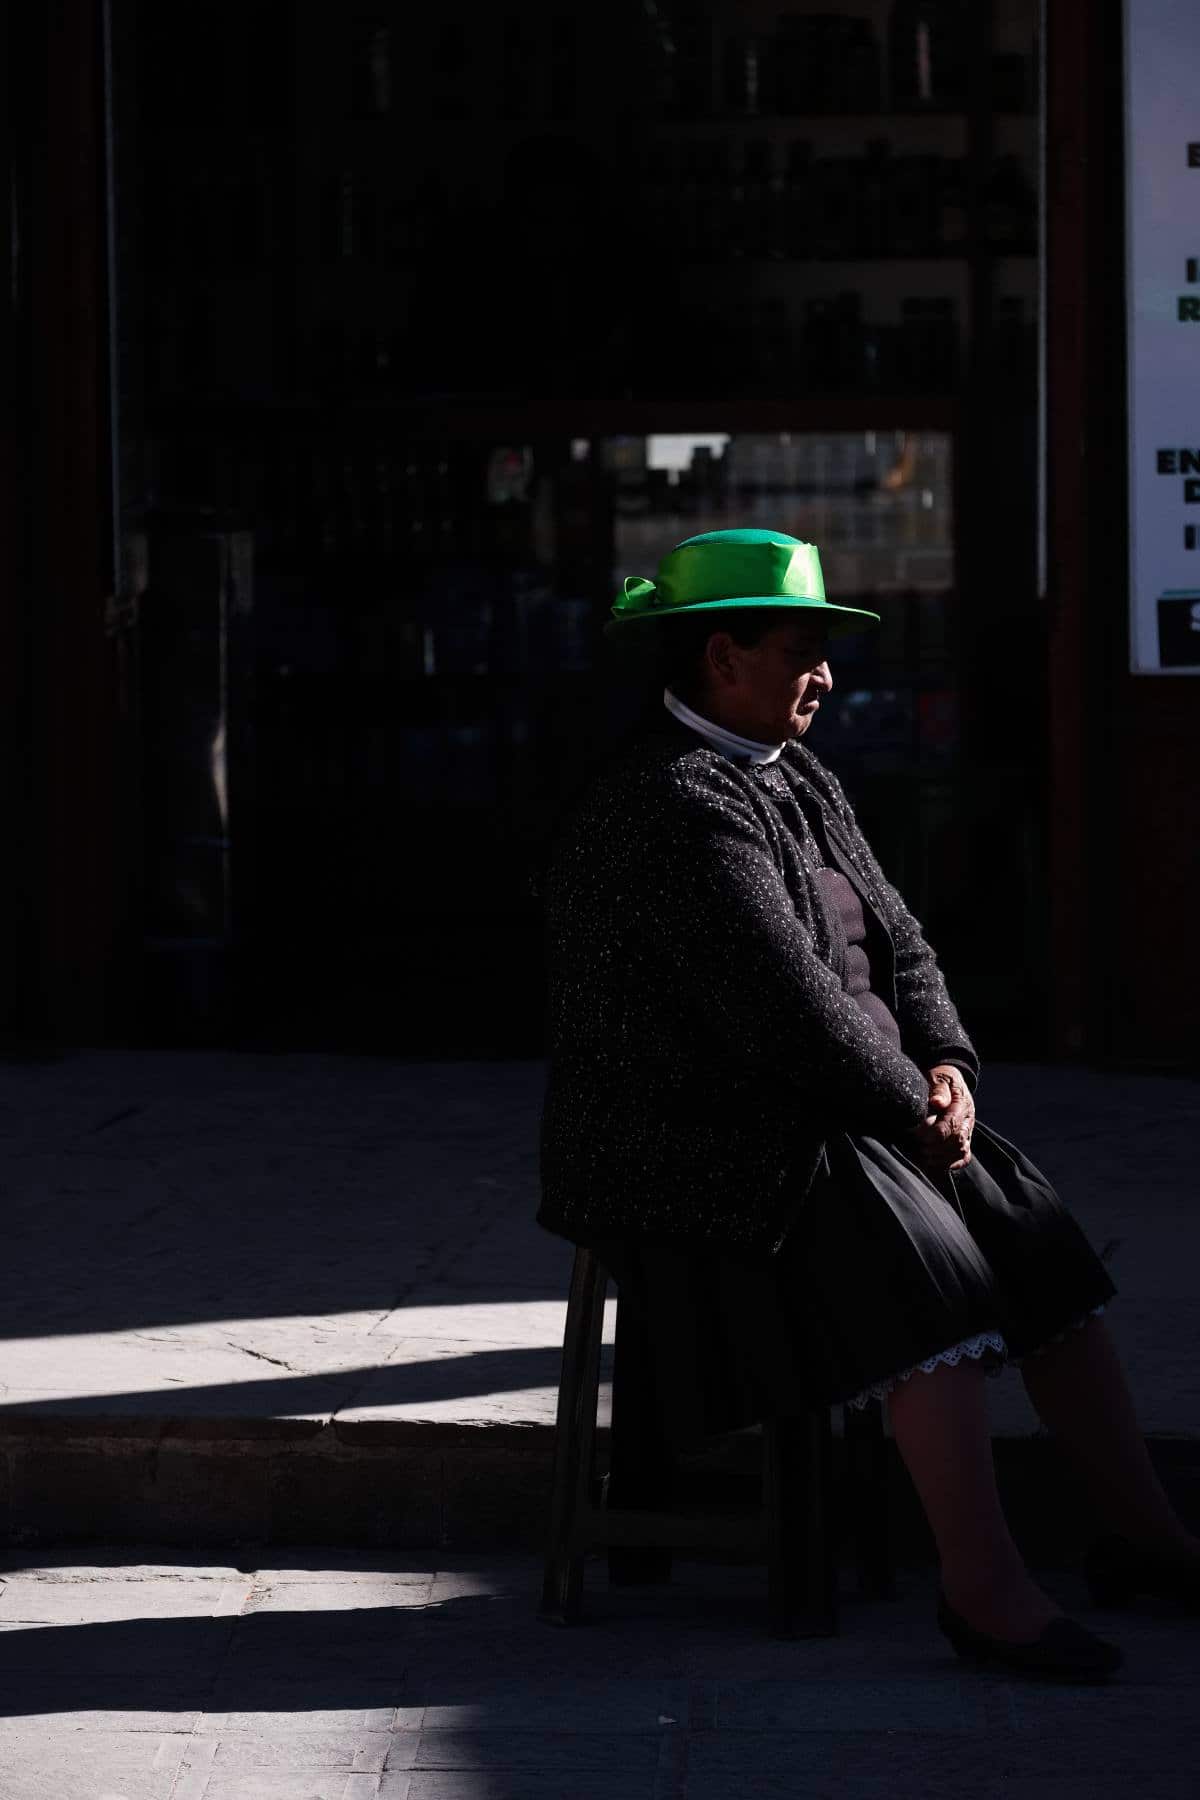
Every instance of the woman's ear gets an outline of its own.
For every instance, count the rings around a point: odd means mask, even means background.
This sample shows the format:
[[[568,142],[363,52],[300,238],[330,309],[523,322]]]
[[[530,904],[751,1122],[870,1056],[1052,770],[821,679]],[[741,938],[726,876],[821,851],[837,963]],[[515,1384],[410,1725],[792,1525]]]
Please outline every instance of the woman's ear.
[[[737,674],[732,655],[733,649],[742,647],[735,645],[735,641],[729,633],[724,631],[716,631],[711,636],[706,647],[704,662],[704,666],[714,674],[717,679],[727,682],[736,680]]]

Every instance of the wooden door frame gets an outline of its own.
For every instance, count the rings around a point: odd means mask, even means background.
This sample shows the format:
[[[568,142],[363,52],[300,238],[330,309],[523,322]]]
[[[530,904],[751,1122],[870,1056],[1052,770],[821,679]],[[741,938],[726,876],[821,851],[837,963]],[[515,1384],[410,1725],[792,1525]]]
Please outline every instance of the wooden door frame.
[[[7,224],[15,194],[16,265],[7,250],[2,358],[12,396],[0,435],[0,632],[5,733],[6,829],[13,855],[3,903],[8,954],[0,988],[0,1035],[12,1048],[103,1039],[116,975],[112,951],[120,882],[114,862],[114,659],[104,620],[113,583],[111,452],[109,425],[104,7],[101,0],[51,0],[46,6],[5,8],[4,138]]]
[[[1050,767],[1049,851],[1052,960],[1048,1036],[1053,1056],[1104,1058],[1115,1052],[1115,985],[1121,981],[1117,886],[1111,874],[1123,833],[1111,799],[1121,732],[1116,724],[1127,665],[1126,405],[1124,307],[1122,12],[1120,0],[1043,0],[1044,259],[1044,480]]]

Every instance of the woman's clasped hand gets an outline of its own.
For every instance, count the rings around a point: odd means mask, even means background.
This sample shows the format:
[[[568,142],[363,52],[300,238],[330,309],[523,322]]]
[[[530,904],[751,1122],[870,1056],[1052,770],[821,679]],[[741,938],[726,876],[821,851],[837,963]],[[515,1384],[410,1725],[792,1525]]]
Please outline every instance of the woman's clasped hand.
[[[971,1159],[970,1140],[975,1118],[973,1099],[961,1071],[955,1065],[938,1065],[929,1071],[929,1110],[924,1118],[911,1132],[914,1160],[934,1176],[964,1169]]]

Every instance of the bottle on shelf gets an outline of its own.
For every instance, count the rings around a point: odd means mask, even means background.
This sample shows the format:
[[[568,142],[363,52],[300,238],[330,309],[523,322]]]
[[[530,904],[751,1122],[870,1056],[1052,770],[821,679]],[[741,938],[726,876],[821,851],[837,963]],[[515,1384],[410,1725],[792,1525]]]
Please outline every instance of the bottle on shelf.
[[[848,29],[842,62],[844,73],[844,87],[842,95],[844,110],[851,113],[876,114],[883,109],[882,57],[881,47],[871,19],[855,18],[847,21]]]
[[[361,21],[351,42],[351,110],[354,117],[361,119],[383,117],[391,113],[393,94],[392,67],[392,32],[387,24],[376,19]]]
[[[1025,297],[1020,295],[1007,295],[997,298],[991,345],[991,366],[996,375],[1006,382],[1031,381],[1036,380],[1036,329],[1029,317],[1029,308]]]
[[[747,139],[743,146],[740,180],[735,191],[739,196],[740,228],[734,233],[746,258],[763,259],[772,254],[773,238],[772,232],[775,176],[774,148],[769,139]]]
[[[492,583],[484,570],[473,564],[456,562],[439,564],[426,587],[422,607],[426,636],[431,645],[429,674],[485,674],[490,672],[495,609]]]
[[[313,448],[310,442],[297,446],[294,463],[289,467],[292,501],[296,521],[295,548],[301,566],[311,566],[316,560],[321,546],[317,508],[317,478]]]
[[[500,116],[505,120],[519,121],[537,117],[539,110],[538,79],[538,45],[527,13],[523,9],[504,12],[500,23],[499,60],[497,75],[498,104]]]
[[[994,52],[991,61],[991,105],[996,112],[1026,114],[1033,110],[1031,88],[1031,59],[1021,52]]]
[[[190,251],[194,263],[201,269],[210,270],[218,266],[221,260],[221,221],[216,189],[215,171],[211,163],[205,162],[197,169],[189,184],[189,209],[191,216]]]
[[[353,170],[345,168],[325,181],[320,208],[321,260],[328,265],[360,260],[374,260],[378,250],[378,199],[375,189]]]
[[[848,496],[857,496],[866,490],[870,480],[871,462],[867,449],[865,432],[844,431],[832,435],[830,481],[835,488]],[[851,511],[847,515],[850,522],[848,529],[848,541],[857,542],[857,521],[855,512]]]
[[[493,577],[493,627],[490,665],[496,673],[527,675],[534,669],[539,641],[537,615],[550,600],[550,594],[541,572],[529,567],[518,566]]]
[[[855,22],[852,18],[827,13],[822,20],[820,34],[820,59],[824,111],[843,115],[854,111],[854,93],[851,82]]]
[[[967,36],[970,9],[956,0],[894,0],[889,18],[888,49],[891,110],[941,112],[965,109],[967,99]]]
[[[903,298],[901,302],[901,322],[897,338],[897,373],[902,389],[916,393],[943,393],[949,391],[957,381],[960,350],[960,340],[956,303],[951,296],[917,296]]]
[[[312,456],[311,468],[314,510],[314,541],[319,561],[328,566],[335,563],[342,552],[342,520],[340,516],[336,477],[327,456],[318,450]]]
[[[424,468],[418,450],[410,445],[405,452],[400,474],[400,520],[408,554],[424,555],[429,539]]]
[[[413,239],[417,253],[429,253],[443,240],[451,221],[451,200],[448,182],[439,169],[427,169],[420,178],[412,201]]]
[[[782,117],[801,117],[826,111],[823,72],[819,59],[819,20],[812,15],[797,13],[781,13],[777,19],[774,52],[773,110]]]
[[[710,260],[729,261],[731,241],[735,239],[745,246],[744,183],[739,182],[740,166],[735,176],[735,149],[730,139],[724,136],[710,140],[708,177],[711,215],[710,240]],[[740,147],[736,153],[741,163]]]
[[[851,257],[860,254],[862,181],[860,157],[822,157],[813,164],[810,229],[810,254],[819,257]]]
[[[675,225],[673,236],[682,261],[694,260],[701,252],[703,230],[704,184],[702,166],[702,147],[696,139],[684,139],[679,144],[678,178],[674,188]]]
[[[387,611],[387,669],[401,680],[422,679],[426,673],[426,650],[425,623],[415,602],[407,588],[400,592],[392,586]]]
[[[1037,197],[1021,158],[1013,153],[997,157],[983,187],[982,200],[984,241],[991,247],[1001,251],[1028,252],[1036,249],[1037,217]]]
[[[556,597],[539,566],[519,561],[503,579],[503,599],[516,653],[522,660],[522,666],[535,676],[544,676],[555,671],[558,643],[556,623],[552,615]]]
[[[874,40],[870,20],[827,13],[810,17],[810,24],[817,81],[814,110],[841,115],[878,110],[872,103],[871,80]]]
[[[393,482],[393,466],[390,458],[378,449],[371,459],[371,477],[369,507],[369,538],[373,556],[385,568],[392,564],[397,548],[395,496]]]
[[[390,334],[377,324],[372,323],[362,327],[358,333],[356,374],[359,385],[364,392],[376,394],[387,391],[392,386],[391,352],[392,348]]]
[[[788,147],[787,165],[782,188],[781,218],[776,236],[782,247],[782,254],[789,259],[802,259],[812,256],[812,226],[814,195],[814,163],[812,142],[808,140],[793,140]]]
[[[410,265],[418,248],[415,215],[415,196],[409,181],[392,169],[387,185],[381,190],[379,212],[379,257],[382,267],[399,270]]]
[[[731,231],[735,226],[736,204],[732,179],[730,145],[727,138],[697,139],[691,147],[695,157],[694,218],[694,255],[704,261],[725,261],[731,250]]]
[[[834,296],[813,297],[804,301],[803,358],[806,385],[816,390],[832,392],[856,391],[860,384],[862,336],[862,295],[853,291],[844,291]]]
[[[356,254],[356,191],[354,174],[348,170],[343,170],[334,181],[331,199],[333,210],[332,260],[342,262],[351,260]]]
[[[379,235],[379,194],[377,184],[372,180],[363,179],[359,182],[357,192],[356,252],[361,261],[374,264],[378,259]]]
[[[859,173],[860,241],[862,253],[868,256],[886,254],[888,247],[887,211],[890,182],[890,144],[887,139],[875,138],[867,142]]]
[[[591,667],[593,659],[593,607],[591,601],[581,596],[555,594],[541,612],[539,622],[545,633],[543,652],[545,669],[553,674],[562,671],[580,672]]]
[[[771,261],[782,261],[788,257],[788,188],[781,146],[769,141],[766,165],[761,196],[763,255]]]
[[[722,63],[723,112],[733,118],[754,118],[772,111],[770,95],[764,91],[764,82],[769,74],[770,44],[761,34],[742,33],[725,39]]]
[[[643,142],[634,180],[634,192],[641,200],[643,228],[647,242],[655,247],[672,240],[678,230],[679,216],[678,194],[683,175],[682,166],[677,178],[672,163],[672,145],[664,138],[653,138]]]
[[[356,561],[362,560],[367,548],[367,522],[363,490],[356,458],[349,453],[340,458],[338,508],[342,522],[339,538],[342,552]]]
[[[703,120],[714,115],[714,19],[705,7],[689,4],[678,11],[672,19],[667,77],[667,106],[669,115],[679,120]]]
[[[446,16],[435,28],[431,75],[431,109],[434,117],[443,120],[466,120],[472,116],[474,101],[471,78],[473,71],[472,45],[474,33],[464,21]]]
[[[746,383],[768,392],[776,392],[792,379],[796,360],[787,301],[783,296],[766,296],[738,305],[738,318],[731,319],[731,325],[741,324],[742,329],[733,333],[737,347],[742,356]],[[710,453],[697,451],[696,461],[697,479],[713,492],[705,494],[708,511],[724,507],[723,486],[719,502],[714,496],[718,479],[722,484],[729,477],[725,459],[713,460]]]
[[[966,252],[969,239],[969,225],[965,168],[964,159],[957,157],[942,157],[939,164],[937,206],[937,240],[939,248],[949,254]]]
[[[548,67],[547,76],[549,117],[559,121],[574,119],[578,110],[579,51],[579,28],[575,13],[561,8],[551,18],[548,35]]]
[[[227,270],[244,275],[254,274],[261,268],[265,254],[268,219],[268,200],[262,172],[252,165],[240,179],[235,178],[221,184],[218,190],[224,248],[222,260]]]
[[[938,249],[939,197],[941,157],[929,155],[906,155],[893,157],[889,162],[886,206],[887,252],[895,256],[922,256],[934,253]]]
[[[449,450],[446,445],[439,445],[433,450],[428,462],[427,499],[431,522],[431,535],[434,551],[444,551],[454,544],[456,536],[456,506]]]
[[[183,385],[194,393],[204,393],[212,388],[218,373],[218,358],[213,313],[203,292],[196,292],[188,301],[181,338]]]
[[[876,393],[893,391],[895,384],[895,327],[876,321],[863,321],[861,329],[859,348],[859,372],[856,385],[860,391]]]
[[[723,224],[724,228],[719,245],[720,258],[724,261],[741,260],[750,255],[748,225],[745,147],[741,146],[740,152],[735,149],[733,162],[729,171],[729,182],[725,199]]]

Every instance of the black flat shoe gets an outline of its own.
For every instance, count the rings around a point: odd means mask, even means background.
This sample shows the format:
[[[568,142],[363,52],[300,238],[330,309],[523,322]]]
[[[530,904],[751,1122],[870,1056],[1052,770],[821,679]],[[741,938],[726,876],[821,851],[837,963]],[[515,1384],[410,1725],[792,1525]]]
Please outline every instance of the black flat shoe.
[[[1093,1602],[1101,1607],[1120,1608],[1130,1606],[1140,1593],[1176,1601],[1189,1614],[1200,1614],[1200,1567],[1178,1560],[1169,1553],[1141,1549],[1120,1535],[1109,1535],[1098,1540],[1085,1552],[1083,1573]]]
[[[1086,1681],[1106,1679],[1124,1663],[1121,1650],[1064,1616],[1052,1620],[1035,1640],[1023,1644],[995,1638],[976,1630],[950,1607],[943,1593],[938,1594],[937,1622],[960,1658],[982,1664],[998,1665],[1030,1676]]]

